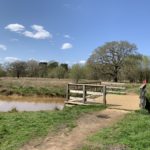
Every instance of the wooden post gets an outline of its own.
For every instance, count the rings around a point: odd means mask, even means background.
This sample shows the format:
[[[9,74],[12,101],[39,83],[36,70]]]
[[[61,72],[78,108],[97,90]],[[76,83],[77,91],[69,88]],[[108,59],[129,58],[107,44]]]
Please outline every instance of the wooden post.
[[[69,85],[68,83],[66,90],[66,100],[67,102],[70,98],[70,92]]]
[[[85,104],[86,100],[86,85],[83,85],[83,101]]]
[[[103,89],[103,104],[106,105],[106,86],[104,84]]]

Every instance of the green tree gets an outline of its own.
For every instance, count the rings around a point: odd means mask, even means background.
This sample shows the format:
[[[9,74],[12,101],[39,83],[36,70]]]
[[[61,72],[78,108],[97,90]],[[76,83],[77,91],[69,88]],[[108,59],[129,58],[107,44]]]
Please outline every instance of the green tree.
[[[0,64],[0,77],[2,77],[6,76],[6,72],[3,66]]]
[[[85,73],[86,79],[97,80],[99,80],[101,76],[102,79],[102,77],[99,70],[100,70],[99,65],[98,65],[91,63],[87,62],[84,67],[85,67],[85,71],[86,75]]]
[[[132,55],[130,56],[125,59],[125,62],[123,68],[122,66],[121,73],[121,77],[122,79],[127,80],[131,82],[138,82],[140,80],[141,72],[140,74],[141,66],[142,56],[140,55]]]
[[[136,54],[136,50],[137,48],[135,44],[130,44],[129,42],[125,41],[111,41],[113,42],[108,42],[102,46],[97,48],[93,53],[88,60],[88,63],[94,65],[98,66],[99,70],[99,72],[105,77],[114,79],[112,80],[116,82],[118,81],[118,79],[120,71],[124,65],[126,57]]]
[[[73,82],[78,83],[79,80],[83,78],[84,78],[85,74],[84,73],[84,67],[83,66],[79,64],[74,64],[76,65],[73,65],[70,71],[70,77],[75,81]]]
[[[53,78],[55,78],[55,70],[59,65],[60,64],[56,61],[50,61],[48,64],[48,77]]]
[[[68,70],[68,64],[64,63],[60,64],[61,68],[62,66],[67,72]]]
[[[42,77],[47,77],[48,71],[48,63],[46,62],[40,62],[39,65],[39,76]]]
[[[56,78],[61,79],[65,77],[66,71],[64,67],[60,66],[54,69],[54,73]]]
[[[150,57],[146,56],[143,56],[142,58],[140,71],[141,75],[141,82],[142,80],[146,80],[149,81],[150,79]]]
[[[59,63],[56,61],[50,61],[48,64],[48,69],[52,70],[53,69],[59,66]]]

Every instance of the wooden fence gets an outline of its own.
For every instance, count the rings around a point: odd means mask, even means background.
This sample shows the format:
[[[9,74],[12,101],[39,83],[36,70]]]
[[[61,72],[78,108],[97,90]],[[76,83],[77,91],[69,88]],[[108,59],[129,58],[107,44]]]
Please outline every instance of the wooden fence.
[[[103,98],[103,102],[105,106],[106,104],[106,94],[111,94],[109,93],[116,94],[127,94],[124,92],[125,88],[123,87],[115,87],[103,85],[89,84],[77,84],[69,83],[67,86],[66,97],[66,101],[69,101],[70,100],[70,96],[73,95],[74,95],[74,99],[79,96],[82,97],[83,101],[81,102],[86,103],[87,99],[90,96],[88,95],[97,96],[102,96]]]

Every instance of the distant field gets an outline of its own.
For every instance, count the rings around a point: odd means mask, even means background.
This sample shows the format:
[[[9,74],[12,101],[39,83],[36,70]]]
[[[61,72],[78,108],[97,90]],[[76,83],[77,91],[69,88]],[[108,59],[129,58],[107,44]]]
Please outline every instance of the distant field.
[[[66,91],[66,85],[71,82],[74,82],[70,79],[64,79],[46,78],[27,78],[25,77],[21,78],[21,76],[18,80],[18,78],[8,77],[3,77],[5,78],[0,78],[0,95],[10,96],[11,95],[28,96],[36,96],[34,95],[41,96],[59,97],[65,97]],[[91,82],[91,80],[82,80],[79,82]]]
[[[5,86],[3,87],[8,86],[14,85],[19,86],[31,86],[38,87],[36,86],[43,87],[58,86],[64,86],[68,83],[72,81],[71,79],[60,79],[44,78],[24,78],[26,77],[21,78],[17,79],[19,78],[7,77],[3,77],[5,78],[0,78],[0,86]]]

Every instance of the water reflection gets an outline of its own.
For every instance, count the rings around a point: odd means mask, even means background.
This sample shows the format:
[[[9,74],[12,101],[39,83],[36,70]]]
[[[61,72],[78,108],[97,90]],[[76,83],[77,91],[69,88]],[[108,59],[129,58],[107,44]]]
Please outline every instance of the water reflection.
[[[24,102],[20,101],[10,101],[0,100],[0,112],[6,112],[10,111],[15,108],[18,111],[38,111],[51,110],[55,110],[57,109],[62,110],[64,106],[64,104],[62,103],[48,102],[50,103],[46,102],[28,102],[22,101]]]

